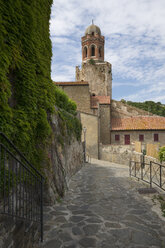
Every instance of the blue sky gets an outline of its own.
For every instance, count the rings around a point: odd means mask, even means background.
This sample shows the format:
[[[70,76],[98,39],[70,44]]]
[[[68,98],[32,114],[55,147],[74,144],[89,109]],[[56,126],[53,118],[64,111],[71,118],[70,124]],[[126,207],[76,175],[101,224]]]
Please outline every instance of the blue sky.
[[[113,81],[112,98],[116,100],[124,99],[134,101],[143,101],[152,100],[156,102],[160,101],[165,104],[165,0],[82,0],[55,0],[52,8],[52,12],[50,24],[50,30],[53,50],[52,65],[52,79],[55,81],[75,81],[75,65],[81,65],[82,60],[81,55],[81,38],[84,34],[86,28],[91,24],[91,20],[94,19],[94,23],[100,27],[102,33],[105,37],[105,60],[112,64]]]

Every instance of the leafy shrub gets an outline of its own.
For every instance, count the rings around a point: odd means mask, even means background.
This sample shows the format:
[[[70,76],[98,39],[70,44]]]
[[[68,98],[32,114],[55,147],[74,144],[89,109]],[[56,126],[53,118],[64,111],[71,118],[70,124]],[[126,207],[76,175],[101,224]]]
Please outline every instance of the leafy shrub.
[[[58,105],[58,107],[63,109],[68,112],[74,115],[76,115],[76,111],[77,107],[75,102],[70,99],[69,98],[63,90],[62,90],[58,87],[56,87],[55,92],[55,103],[57,107]]]
[[[163,147],[161,147],[159,153],[159,160],[162,161],[160,162],[165,161],[165,146]]]

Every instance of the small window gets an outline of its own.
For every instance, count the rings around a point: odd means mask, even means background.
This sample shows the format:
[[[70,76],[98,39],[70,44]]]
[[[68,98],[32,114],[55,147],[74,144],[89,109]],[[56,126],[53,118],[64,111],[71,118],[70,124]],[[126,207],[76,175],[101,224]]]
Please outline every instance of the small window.
[[[154,134],[154,140],[155,142],[159,141],[159,137],[158,134]]]
[[[94,36],[94,32],[92,32],[92,36]]]
[[[140,134],[139,137],[139,141],[142,141],[140,142],[144,141],[144,135]]]
[[[115,141],[120,141],[120,135],[115,135]]]

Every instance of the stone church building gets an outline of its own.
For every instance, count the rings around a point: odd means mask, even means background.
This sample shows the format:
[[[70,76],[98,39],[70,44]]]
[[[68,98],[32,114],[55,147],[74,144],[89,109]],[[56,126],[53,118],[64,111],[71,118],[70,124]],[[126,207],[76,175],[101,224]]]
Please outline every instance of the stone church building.
[[[99,27],[93,24],[86,29],[85,34],[81,39],[82,49],[82,65],[80,69],[77,65],[76,68],[76,81],[72,82],[55,82],[55,84],[61,88],[77,105],[77,110],[79,111],[82,124],[82,126],[86,128],[86,141],[87,153],[92,157],[100,159],[100,153],[101,145],[130,145],[136,141],[139,141],[143,143],[154,143],[158,142],[162,145],[165,145],[165,117],[156,116],[142,110],[114,100],[112,100],[112,67],[110,63],[104,60],[104,49],[105,39],[102,35]],[[84,135],[82,135],[82,140],[84,139]]]

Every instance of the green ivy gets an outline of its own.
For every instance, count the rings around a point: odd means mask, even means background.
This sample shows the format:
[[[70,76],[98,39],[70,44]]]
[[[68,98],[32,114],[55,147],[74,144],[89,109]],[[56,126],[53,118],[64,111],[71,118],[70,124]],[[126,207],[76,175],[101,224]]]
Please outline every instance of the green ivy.
[[[51,68],[52,47],[51,44],[49,30],[49,23],[51,10],[52,0],[4,0],[0,0],[0,131],[4,132],[38,169],[44,156],[44,150],[48,143],[51,132],[51,128],[47,116],[53,113],[55,104],[61,108],[76,116],[76,104],[73,102],[54,85],[50,78]],[[65,117],[66,124],[69,131],[75,133],[78,139],[80,122],[74,117]],[[71,118],[73,122],[71,125]]]

